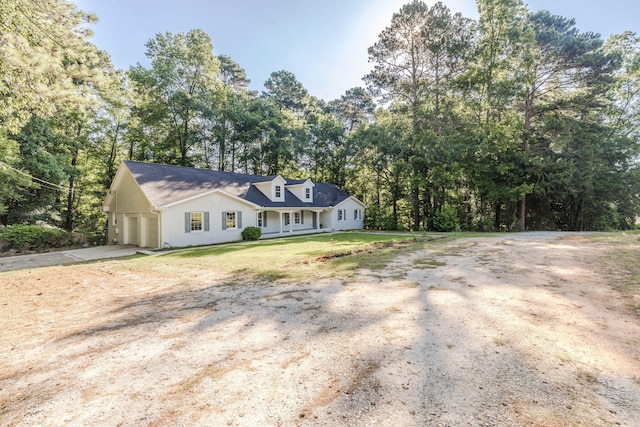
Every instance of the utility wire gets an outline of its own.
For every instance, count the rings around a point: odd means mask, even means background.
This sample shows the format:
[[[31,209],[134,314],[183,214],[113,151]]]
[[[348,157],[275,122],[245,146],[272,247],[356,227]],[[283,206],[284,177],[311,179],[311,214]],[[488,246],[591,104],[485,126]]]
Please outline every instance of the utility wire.
[[[41,184],[50,189],[55,189],[63,191],[69,190],[65,187],[46,181],[28,174],[17,169],[1,161],[0,160],[0,165],[5,167],[27,177]]]

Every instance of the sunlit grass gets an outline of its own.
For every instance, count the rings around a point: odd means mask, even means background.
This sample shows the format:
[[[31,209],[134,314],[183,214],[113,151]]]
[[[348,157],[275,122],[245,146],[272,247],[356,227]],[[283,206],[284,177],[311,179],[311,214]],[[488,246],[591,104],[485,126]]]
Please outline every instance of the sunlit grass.
[[[599,233],[588,234],[584,236],[588,239],[593,242],[600,243],[609,243],[615,245],[640,245],[640,230],[635,230],[631,231]]]
[[[632,232],[608,233],[600,233],[589,236],[591,241],[608,244],[612,246],[604,259],[605,265],[605,270],[610,278],[613,287],[627,297],[631,297],[640,294],[640,233],[636,231]],[[637,306],[633,309],[640,315],[640,307]]]
[[[317,235],[295,238],[278,239],[246,243],[241,242],[202,248],[187,249],[154,257],[133,260],[129,266],[138,269],[152,269],[157,272],[177,273],[181,270],[190,270],[198,272],[211,271],[221,274],[229,274],[250,278],[259,277],[268,281],[275,281],[285,279],[313,279],[319,276],[330,276],[352,271],[359,268],[382,269],[394,258],[404,251],[419,247],[432,238],[423,235],[403,235],[396,233],[353,233],[346,233]]]

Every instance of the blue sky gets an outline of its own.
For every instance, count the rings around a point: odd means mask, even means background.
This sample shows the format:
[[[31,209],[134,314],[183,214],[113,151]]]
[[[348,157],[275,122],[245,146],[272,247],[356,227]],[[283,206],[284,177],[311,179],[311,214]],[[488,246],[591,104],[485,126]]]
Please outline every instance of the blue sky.
[[[251,89],[262,90],[262,85],[273,71],[286,70],[293,72],[312,95],[328,101],[339,97],[350,88],[363,85],[361,78],[371,70],[366,49],[376,42],[379,34],[390,22],[392,15],[411,0],[125,0],[74,0],[82,10],[96,13],[100,21],[93,26],[94,36],[92,40],[99,48],[108,52],[117,68],[127,69],[139,62],[147,66],[144,44],[158,33],[169,31],[175,33],[200,28],[211,37],[215,54],[226,54],[245,69],[252,82]],[[531,0],[527,2],[531,11],[544,9],[568,18],[575,18],[579,29],[599,33],[606,37],[629,30],[640,33],[640,0]],[[450,9],[471,18],[477,17],[475,0],[442,0]],[[426,4],[433,5],[435,1],[427,0]]]

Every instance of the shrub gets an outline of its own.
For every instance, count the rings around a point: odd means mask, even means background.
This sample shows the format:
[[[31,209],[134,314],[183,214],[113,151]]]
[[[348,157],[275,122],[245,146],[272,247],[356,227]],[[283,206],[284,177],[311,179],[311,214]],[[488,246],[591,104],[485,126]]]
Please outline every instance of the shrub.
[[[37,251],[52,248],[62,247],[71,245],[73,240],[71,234],[62,230],[38,226],[20,225],[7,226],[0,235],[0,239],[4,244],[4,250],[13,249],[19,251],[25,251],[32,250]]]
[[[243,240],[258,240],[261,236],[261,229],[257,227],[249,226],[251,227],[247,227],[241,232]]]
[[[445,203],[440,211],[436,212],[433,219],[433,223],[435,231],[446,232],[459,231],[460,229],[458,214],[457,210],[453,207]]]

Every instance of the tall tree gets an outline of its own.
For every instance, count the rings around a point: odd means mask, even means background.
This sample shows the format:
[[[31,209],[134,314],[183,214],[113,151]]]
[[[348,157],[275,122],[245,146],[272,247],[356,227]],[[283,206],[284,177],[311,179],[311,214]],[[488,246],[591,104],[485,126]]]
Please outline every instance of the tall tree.
[[[205,145],[209,138],[214,146],[205,148],[205,167],[216,165],[218,170],[226,170],[235,171],[238,165],[240,144],[239,137],[239,129],[246,117],[245,112],[250,98],[257,96],[255,92],[248,91],[249,80],[244,70],[228,56],[220,54],[220,76],[222,87],[216,103],[212,102],[204,106],[206,127],[210,137],[205,139]],[[211,157],[215,151],[217,155],[217,165]]]
[[[411,130],[407,144],[411,149],[406,151],[407,156],[404,161],[408,162],[419,151],[418,144],[418,133],[420,118],[420,110],[429,92],[427,86],[422,83],[427,79],[429,68],[428,56],[424,40],[424,26],[426,22],[429,9],[425,3],[418,0],[403,6],[399,12],[393,15],[391,25],[381,32],[379,42],[369,48],[369,61],[375,64],[373,71],[365,78],[374,92],[383,95],[384,100],[395,102],[408,105],[411,118]],[[412,183],[413,225],[414,230],[419,229],[421,222],[418,180],[413,178]],[[414,178],[420,174],[419,165],[414,164]]]
[[[204,105],[215,101],[215,97],[219,90],[219,62],[213,53],[213,48],[209,36],[201,30],[192,30],[187,33],[174,34],[170,33],[159,34],[147,43],[146,55],[151,61],[151,69],[146,69],[139,64],[130,70],[129,75],[143,103],[137,106],[140,115],[150,122],[162,122],[166,130],[165,135],[155,135],[158,150],[161,154],[157,160],[172,162],[175,153],[178,157],[176,162],[182,165],[192,165],[194,161],[192,150],[202,142],[200,129],[198,127]]]
[[[585,104],[589,104],[591,108],[604,107],[602,96],[610,80],[615,62],[601,51],[602,41],[599,35],[591,33],[579,33],[574,20],[552,15],[545,10],[530,15],[529,22],[535,35],[535,44],[521,66],[524,76],[522,153],[529,160],[533,150],[537,148],[535,141],[541,139],[541,135],[536,133],[536,124],[547,110],[561,112],[560,118],[578,115],[585,118],[583,109]],[[524,232],[526,217],[526,194],[523,194],[518,203],[519,230]]]
[[[17,143],[19,156],[15,159],[14,166],[27,175],[18,175],[23,178],[30,176],[33,183],[20,191],[20,197],[10,197],[6,202],[8,207],[4,221],[5,224],[27,223],[32,224],[37,222],[60,225],[61,221],[61,209],[62,191],[67,177],[66,164],[67,166],[66,146],[55,128],[54,119],[47,120],[34,117],[14,138]]]
[[[533,187],[526,179],[525,160],[520,146],[523,118],[514,107],[523,91],[524,83],[523,63],[530,58],[533,45],[533,32],[527,25],[528,11],[522,0],[477,0],[479,19],[478,25],[479,33],[475,62],[466,75],[468,90],[465,95],[476,129],[473,146],[469,148],[470,158],[466,163],[484,205],[485,201],[493,206],[495,214],[494,226],[500,227],[502,220],[501,215],[504,205],[510,206],[532,191]],[[508,218],[507,225],[510,229],[516,209]]]
[[[302,83],[298,81],[295,75],[291,71],[281,70],[282,71],[273,72],[264,84],[266,91],[262,93],[264,97],[272,101],[282,110],[288,110],[300,117],[304,114],[309,102],[309,96],[308,92],[304,87]]]
[[[0,144],[6,148],[4,179],[10,179],[16,189],[24,187],[26,174],[33,174],[37,183],[27,186],[22,196],[6,189],[0,190],[0,206],[9,206],[2,223],[31,221],[36,210],[45,216],[55,216],[57,212],[46,212],[42,209],[35,209],[38,196],[32,200],[32,191],[38,192],[45,201],[50,199],[43,194],[47,191],[40,180],[50,177],[55,183],[59,177],[51,170],[58,169],[60,165],[50,168],[53,157],[43,154],[43,165],[33,161],[39,146],[46,144],[40,137],[56,133],[45,129],[47,120],[62,109],[72,108],[80,112],[91,108],[95,105],[94,88],[101,78],[99,50],[87,40],[91,34],[86,25],[96,20],[95,16],[84,13],[71,3],[61,0],[44,0],[36,2],[29,0],[8,0],[0,3]],[[10,168],[26,168],[19,173]],[[11,153],[20,153],[19,158]],[[17,151],[7,149],[14,147]]]
[[[226,55],[218,55],[218,59],[220,63],[220,77],[221,81],[235,92],[240,93],[246,92],[251,81],[247,76],[245,70],[230,57]]]
[[[109,188],[115,176],[120,161],[126,158],[126,139],[131,117],[131,92],[125,73],[120,70],[115,70],[111,67],[105,71],[105,80],[98,88],[100,103],[92,124],[92,138],[96,147],[96,154],[101,158],[100,165],[102,172],[102,182],[105,187]]]
[[[329,103],[329,110],[338,117],[342,122],[347,134],[350,134],[360,127],[372,122],[376,106],[373,97],[363,87],[357,87],[348,90],[340,98]]]
[[[437,2],[431,9],[422,1],[415,0],[401,8],[400,12],[394,14],[390,25],[380,35],[379,41],[369,49],[370,62],[374,63],[374,70],[365,78],[373,92],[382,95],[382,100],[406,107],[411,118],[411,131],[406,142],[407,148],[405,161],[411,164],[412,172],[411,184],[413,228],[417,230],[421,227],[423,219],[421,212],[421,191],[431,186],[427,177],[434,158],[438,139],[442,139],[439,112],[443,100],[454,91],[452,84],[462,71],[470,51],[473,29],[470,20],[463,18],[460,14],[452,15],[447,7]]]
[[[16,133],[26,124],[33,115],[44,117],[52,115],[60,102],[71,102],[81,109],[92,97],[86,96],[90,88],[77,86],[73,83],[78,80],[90,81],[96,77],[93,65],[96,61],[97,49],[87,41],[91,33],[86,24],[94,22],[97,17],[82,12],[73,4],[63,0],[5,0],[0,3],[0,131]]]

